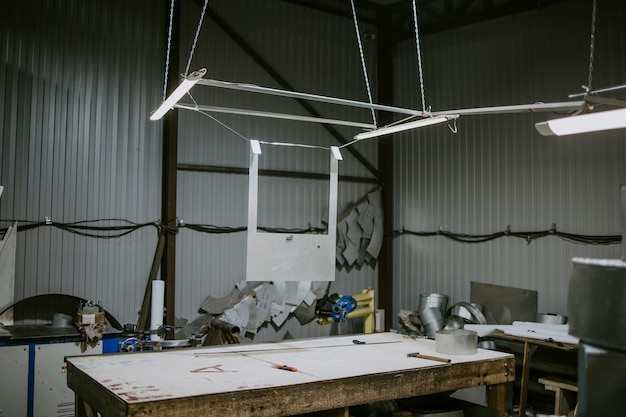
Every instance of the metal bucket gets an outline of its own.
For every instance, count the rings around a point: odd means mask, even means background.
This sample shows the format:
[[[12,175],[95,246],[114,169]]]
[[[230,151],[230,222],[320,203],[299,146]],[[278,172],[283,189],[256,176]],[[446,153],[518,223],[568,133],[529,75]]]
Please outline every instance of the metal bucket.
[[[553,313],[537,313],[535,317],[535,322],[542,323],[542,324],[559,325],[567,324],[568,317]]]
[[[421,314],[425,310],[429,308],[436,308],[440,310],[442,315],[446,315],[445,314],[448,302],[448,296],[443,294],[432,293],[430,294],[421,294],[419,297],[418,313]]]
[[[52,319],[51,323],[51,327],[58,328],[68,327],[72,327],[73,323],[73,317],[69,315],[61,313],[54,313]]]
[[[448,330],[444,329],[436,332],[436,352],[451,355],[470,355],[477,352],[477,348],[478,340],[476,332],[463,329],[454,329]]]

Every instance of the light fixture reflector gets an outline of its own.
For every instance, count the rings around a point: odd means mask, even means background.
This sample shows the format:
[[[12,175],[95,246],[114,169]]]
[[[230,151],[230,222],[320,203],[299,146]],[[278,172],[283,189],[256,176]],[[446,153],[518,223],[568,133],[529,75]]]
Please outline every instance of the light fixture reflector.
[[[607,130],[626,128],[626,108],[619,109],[580,115],[551,120],[544,122],[536,123],[535,126],[539,133],[545,136],[550,136],[554,135],[561,136]]]
[[[150,116],[150,120],[155,121],[161,119],[169,110],[173,108],[184,95],[188,93],[193,86],[199,81],[206,72],[206,69],[202,69],[194,72],[184,79],[172,93]]]
[[[370,131],[360,133],[354,136],[354,140],[360,140],[383,136],[408,130],[446,122],[457,119],[460,115],[437,115],[439,116],[430,117],[400,124],[387,126]]]

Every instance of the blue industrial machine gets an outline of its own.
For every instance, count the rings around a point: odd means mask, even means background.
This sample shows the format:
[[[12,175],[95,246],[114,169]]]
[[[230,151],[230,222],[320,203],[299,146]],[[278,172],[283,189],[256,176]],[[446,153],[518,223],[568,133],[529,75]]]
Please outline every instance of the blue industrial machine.
[[[92,305],[86,300],[72,296],[57,294],[50,294],[31,297],[17,302],[5,308],[0,314],[0,374],[12,377],[0,379],[0,416],[74,416],[74,394],[67,386],[65,357],[70,356],[88,355],[117,352],[119,348],[118,335],[121,327],[118,321],[106,311],[97,319],[104,323],[78,323],[81,306]],[[81,319],[89,321],[87,314],[83,314]]]
[[[351,296],[342,296],[333,304],[331,312],[331,316],[334,322],[337,323],[346,322],[348,313],[356,309],[357,305],[357,301]]]

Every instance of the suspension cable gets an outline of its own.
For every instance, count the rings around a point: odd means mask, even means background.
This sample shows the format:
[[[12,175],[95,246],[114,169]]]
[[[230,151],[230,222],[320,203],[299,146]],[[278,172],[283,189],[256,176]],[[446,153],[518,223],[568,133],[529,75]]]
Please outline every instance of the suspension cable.
[[[590,46],[589,67],[588,80],[588,84],[585,88],[586,92],[585,95],[585,99],[592,91],[592,87],[594,51],[595,36],[596,18],[596,0],[593,0],[592,17],[591,27]]]
[[[165,101],[167,96],[167,87],[169,72],[169,62],[171,46],[172,32],[173,25],[174,5],[175,0],[171,0],[170,6],[169,23],[168,31],[167,46],[165,68],[164,82],[163,89],[163,97],[162,101]]]
[[[189,68],[194,54],[197,42],[202,25],[206,10],[208,4],[208,0],[205,0],[201,14],[196,31],[194,39],[186,67],[184,74],[184,77],[188,75]]]
[[[359,50],[362,67],[363,72],[368,96],[370,105],[374,104],[373,103],[368,74],[365,61],[364,54],[362,46],[361,37],[359,29],[354,0],[351,0],[351,4],[352,12],[356,34]],[[377,126],[376,116],[373,108],[370,108],[371,112],[374,126]]]
[[[425,113],[427,111],[426,109],[424,88],[423,73],[422,69],[421,52],[419,38],[419,31],[417,13],[417,9],[416,0],[412,0],[413,10],[413,15],[415,35],[416,46],[418,63],[418,71],[419,75],[421,96],[422,104],[422,109]]]

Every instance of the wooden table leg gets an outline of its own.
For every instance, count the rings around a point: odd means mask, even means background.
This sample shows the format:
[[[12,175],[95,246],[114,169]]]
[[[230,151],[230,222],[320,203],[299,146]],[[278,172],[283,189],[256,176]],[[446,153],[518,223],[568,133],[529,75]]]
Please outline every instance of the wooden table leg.
[[[93,417],[96,415],[95,414],[92,408],[77,395],[75,395],[75,416],[78,417]]]
[[[487,404],[489,408],[493,409],[498,411],[498,417],[505,417],[506,388],[506,384],[497,384],[495,385],[490,385],[487,390]]]
[[[530,360],[531,352],[531,347],[528,342],[524,342],[524,350],[523,359],[521,380],[520,395],[519,410],[518,417],[524,417],[525,415],[526,404],[527,396],[527,389],[529,377]]]

